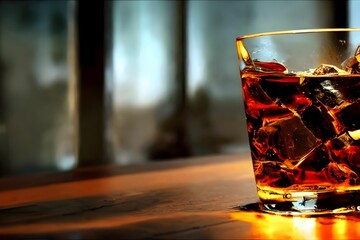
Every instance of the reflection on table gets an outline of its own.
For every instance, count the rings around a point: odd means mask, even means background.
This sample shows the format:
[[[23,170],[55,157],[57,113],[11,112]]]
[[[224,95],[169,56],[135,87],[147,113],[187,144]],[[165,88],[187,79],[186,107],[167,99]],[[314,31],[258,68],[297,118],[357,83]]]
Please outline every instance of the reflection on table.
[[[167,162],[158,162],[144,165],[122,168],[114,166],[96,167],[55,174],[43,174],[0,179],[0,239],[27,238],[86,239],[238,239],[360,239],[360,212],[345,215],[314,217],[288,217],[247,210],[237,210],[239,206],[247,205],[258,201],[250,157],[248,153],[243,154],[214,156]]]

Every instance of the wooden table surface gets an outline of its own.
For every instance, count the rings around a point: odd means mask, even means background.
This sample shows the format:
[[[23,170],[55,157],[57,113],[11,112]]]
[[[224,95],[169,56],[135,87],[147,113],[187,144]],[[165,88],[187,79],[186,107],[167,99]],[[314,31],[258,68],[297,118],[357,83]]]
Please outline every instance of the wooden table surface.
[[[356,214],[327,217],[285,217],[252,211],[240,210],[233,207],[258,202],[249,153],[218,156],[149,163],[144,165],[127,167],[111,166],[96,167],[61,173],[51,173],[0,179],[0,239],[360,239],[360,216]]]

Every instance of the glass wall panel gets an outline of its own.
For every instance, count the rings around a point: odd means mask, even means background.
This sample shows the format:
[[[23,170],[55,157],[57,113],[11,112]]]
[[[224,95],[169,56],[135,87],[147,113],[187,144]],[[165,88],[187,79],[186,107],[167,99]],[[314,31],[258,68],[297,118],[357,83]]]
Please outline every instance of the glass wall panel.
[[[69,86],[67,52],[68,26],[69,22],[68,13],[69,1],[0,1],[0,71],[1,75],[0,88],[0,167],[2,174],[15,174],[36,171],[68,169],[75,165],[73,142],[73,128],[70,118],[68,93]]]
[[[113,1],[113,39],[112,58],[113,84],[113,116],[112,141],[114,148],[114,157],[116,161],[125,164],[130,161],[133,163],[146,161],[152,148],[156,147],[155,141],[158,137],[160,124],[174,111],[174,105],[171,98],[171,94],[174,89],[175,70],[174,49],[174,37],[177,30],[175,25],[176,19],[176,10],[177,2],[169,1]]]
[[[360,1],[356,0],[350,0],[349,3],[349,11],[350,27],[359,28],[360,26],[359,10],[360,8]]]

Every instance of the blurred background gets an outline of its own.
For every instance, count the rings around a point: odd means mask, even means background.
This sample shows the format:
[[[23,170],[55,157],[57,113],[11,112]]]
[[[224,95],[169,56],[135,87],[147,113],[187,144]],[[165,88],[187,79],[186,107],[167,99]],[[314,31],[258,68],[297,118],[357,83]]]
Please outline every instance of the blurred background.
[[[178,1],[110,1],[91,3],[64,0],[48,1],[2,1],[0,3],[0,176],[4,176],[47,171],[62,171],[84,166],[112,163],[123,165],[140,164],[151,161],[163,161],[186,157],[234,153],[246,151],[248,146],[235,43],[236,36],[246,34],[268,31],[296,29],[336,27],[360,27],[358,13],[360,2],[355,0],[339,1]]]

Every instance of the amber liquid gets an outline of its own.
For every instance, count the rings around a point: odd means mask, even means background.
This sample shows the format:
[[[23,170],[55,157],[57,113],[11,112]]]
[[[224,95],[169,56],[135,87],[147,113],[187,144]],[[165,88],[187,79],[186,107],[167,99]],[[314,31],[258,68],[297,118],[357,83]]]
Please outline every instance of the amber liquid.
[[[295,74],[275,73],[262,73],[248,67],[241,71],[241,76],[250,145],[256,182],[260,199],[263,204],[264,210],[294,213],[326,213],[360,211],[360,74],[337,75],[333,74],[301,77]]]

